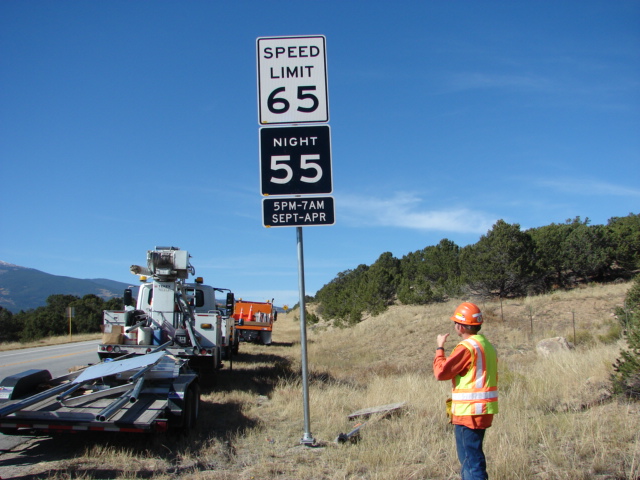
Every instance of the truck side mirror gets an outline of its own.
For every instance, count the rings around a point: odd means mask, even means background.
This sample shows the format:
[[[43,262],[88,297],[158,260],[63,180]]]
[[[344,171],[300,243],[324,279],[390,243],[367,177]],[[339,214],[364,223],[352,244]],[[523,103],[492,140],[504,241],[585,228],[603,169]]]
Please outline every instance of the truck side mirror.
[[[226,298],[226,307],[230,315],[233,314],[235,304],[235,300],[234,295],[232,292],[228,292]]]
[[[132,290],[128,288],[124,290],[123,298],[123,302],[125,306],[134,306],[133,301],[133,299]]]

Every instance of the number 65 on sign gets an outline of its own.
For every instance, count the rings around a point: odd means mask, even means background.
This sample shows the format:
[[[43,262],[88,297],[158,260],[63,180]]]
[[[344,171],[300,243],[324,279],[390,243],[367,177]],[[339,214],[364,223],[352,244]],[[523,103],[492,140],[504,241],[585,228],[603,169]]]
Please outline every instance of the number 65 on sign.
[[[329,121],[327,72],[326,63],[326,40],[324,36],[295,36],[293,37],[265,37],[257,39],[258,95],[260,124],[320,123]]]

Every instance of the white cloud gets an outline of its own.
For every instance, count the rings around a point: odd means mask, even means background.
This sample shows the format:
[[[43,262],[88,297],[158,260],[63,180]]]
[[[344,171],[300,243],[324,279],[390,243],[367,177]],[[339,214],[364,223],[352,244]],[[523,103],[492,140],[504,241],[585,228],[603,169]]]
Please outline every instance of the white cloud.
[[[421,205],[422,201],[417,195],[408,193],[397,193],[394,197],[384,199],[352,195],[341,196],[336,201],[340,209],[340,215],[351,224],[358,226],[377,226],[403,228],[417,230],[427,230],[462,233],[486,233],[496,220],[483,212],[475,211],[464,207],[447,209],[433,210],[426,209]]]
[[[617,196],[627,197],[629,196],[633,197],[640,196],[640,189],[636,189],[601,181],[595,180],[572,179],[552,180],[541,180],[537,183],[544,187],[548,187],[562,192],[579,195]]]

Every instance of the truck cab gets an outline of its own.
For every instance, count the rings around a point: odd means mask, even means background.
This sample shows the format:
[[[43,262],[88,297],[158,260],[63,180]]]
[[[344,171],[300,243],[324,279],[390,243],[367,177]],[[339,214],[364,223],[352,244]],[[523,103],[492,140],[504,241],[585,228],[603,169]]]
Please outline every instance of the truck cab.
[[[238,353],[239,340],[234,319],[231,317],[235,304],[234,294],[229,289],[213,287],[203,284],[202,277],[197,277],[195,283],[185,285],[190,304],[194,311],[196,319],[196,329],[198,330],[207,328],[206,317],[211,314],[216,314],[220,316],[221,324],[220,330],[221,334],[222,359],[230,359],[232,355]],[[216,297],[216,293],[220,294],[220,298]],[[205,320],[204,324],[198,320]]]

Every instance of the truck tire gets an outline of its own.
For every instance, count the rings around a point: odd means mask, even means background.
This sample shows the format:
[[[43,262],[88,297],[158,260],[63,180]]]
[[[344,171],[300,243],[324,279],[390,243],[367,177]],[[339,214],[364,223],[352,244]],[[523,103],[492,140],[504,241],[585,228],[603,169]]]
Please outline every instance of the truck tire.
[[[272,341],[272,332],[265,331],[261,331],[263,332],[260,332],[260,338],[263,345],[271,345]]]
[[[199,383],[194,383],[189,387],[193,392],[192,399],[192,403],[193,409],[192,407],[191,423],[192,421],[191,427],[194,428],[197,426],[199,417],[201,397],[201,391]]]
[[[169,431],[179,435],[188,435],[197,425],[200,408],[200,387],[198,381],[193,381],[187,388],[184,393],[182,404],[182,410],[179,414],[177,413],[170,414],[169,419]]]
[[[184,433],[188,433],[194,429],[197,425],[200,407],[200,397],[201,393],[199,384],[197,382],[193,382],[188,388],[185,393],[184,402],[183,418],[182,429]]]

